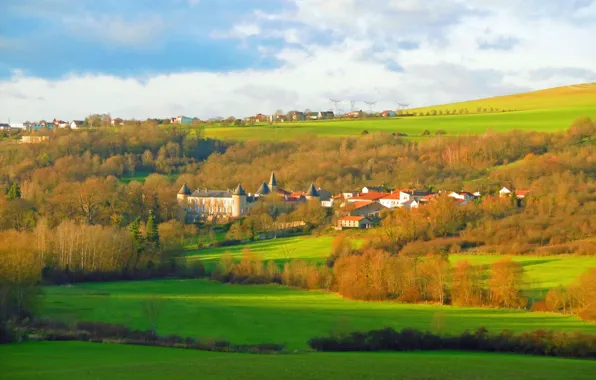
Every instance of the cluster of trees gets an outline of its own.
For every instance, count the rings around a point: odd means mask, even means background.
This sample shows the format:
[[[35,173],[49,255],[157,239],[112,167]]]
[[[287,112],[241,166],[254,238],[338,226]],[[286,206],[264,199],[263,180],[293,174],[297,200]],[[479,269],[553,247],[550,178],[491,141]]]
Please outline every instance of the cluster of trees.
[[[543,308],[548,311],[564,313],[577,314],[583,319],[591,321],[596,321],[596,268],[592,268],[583,273],[579,278],[567,287],[560,287],[551,289],[546,295],[543,303],[539,305],[539,310]]]

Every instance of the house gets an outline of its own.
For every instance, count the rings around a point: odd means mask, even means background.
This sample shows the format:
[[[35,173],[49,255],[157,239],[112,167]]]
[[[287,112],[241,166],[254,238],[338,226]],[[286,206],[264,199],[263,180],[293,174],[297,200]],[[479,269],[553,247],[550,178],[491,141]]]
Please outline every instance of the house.
[[[345,216],[338,219],[337,224],[337,229],[351,228],[364,229],[371,228],[373,224],[369,219],[363,216]]]
[[[529,190],[516,190],[512,191],[509,189],[505,187],[503,187],[499,192],[499,197],[503,197],[508,196],[513,192],[515,192],[517,199],[522,199],[526,197],[530,192]]]
[[[475,198],[474,194],[467,192],[458,192],[460,193],[454,192],[452,192],[447,195],[455,199],[465,200],[467,202],[471,200],[475,199]]]
[[[359,195],[359,192],[357,191],[347,191],[349,192],[345,192],[341,193],[341,196],[345,199],[353,198],[354,197]]]
[[[255,118],[257,122],[265,122],[269,120],[269,116],[260,113],[256,115]]]
[[[309,114],[307,115],[308,119],[315,120],[317,120],[319,117],[319,112],[314,112],[312,111],[307,113]]]
[[[80,120],[73,120],[70,125],[70,128],[73,129],[77,129],[82,127],[84,122]],[[112,121],[113,123],[113,120]]]
[[[381,116],[384,117],[396,117],[397,115],[397,113],[395,111],[391,110],[386,110],[382,112],[381,111]]]
[[[351,216],[365,216],[369,218],[378,218],[381,212],[387,209],[386,207],[377,202],[372,203],[368,202],[353,202],[345,206],[342,211],[347,213]]]
[[[361,111],[351,111],[345,114],[344,113],[344,117],[349,118],[360,118],[363,116],[363,112]]]
[[[4,123],[0,123],[0,130],[9,130],[11,128],[10,124]]]
[[[177,117],[170,119],[171,123],[176,124],[191,124],[193,120],[192,118],[184,116],[177,116]]]
[[[408,200],[410,201],[405,201],[407,202],[400,203],[398,207],[401,207],[405,209],[410,210],[414,208],[418,208],[419,204],[420,203],[415,200]]]
[[[379,203],[388,208],[394,208],[399,207],[402,202],[400,201],[401,197],[399,192],[394,192],[384,197],[379,200]]]
[[[333,111],[321,111],[323,112],[319,112],[317,116],[319,120],[325,120],[334,119],[334,115]]]
[[[362,188],[362,193],[367,194],[365,193],[374,192],[382,192],[382,188],[377,186],[366,186]]]
[[[111,125],[114,126],[120,126],[124,125],[124,120],[120,118],[115,118],[111,120]]]
[[[65,128],[66,127],[70,125],[68,122],[62,120],[54,119],[52,123],[55,127]]]
[[[417,202],[419,202],[425,197],[434,193],[431,192],[418,190],[413,190],[407,189],[405,190],[400,190],[400,199],[402,203],[407,201],[414,200]]]
[[[290,111],[287,116],[289,121],[302,121],[306,120],[306,116],[305,116],[304,112],[296,111]]]

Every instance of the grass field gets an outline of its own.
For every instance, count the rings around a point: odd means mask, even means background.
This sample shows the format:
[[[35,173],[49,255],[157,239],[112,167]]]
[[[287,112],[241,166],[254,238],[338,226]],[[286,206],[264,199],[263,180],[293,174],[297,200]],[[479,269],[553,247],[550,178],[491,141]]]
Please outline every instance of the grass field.
[[[379,119],[316,121],[311,122],[279,123],[272,126],[266,125],[261,125],[250,127],[205,127],[205,137],[225,139],[248,140],[254,139],[275,140],[288,140],[301,137],[318,136],[324,136],[335,137],[360,135],[363,130],[370,132],[399,132],[408,134],[410,138],[417,140],[425,139],[420,135],[427,129],[433,134],[440,129],[446,131],[449,135],[466,134],[472,133],[477,134],[483,133],[489,128],[497,132],[503,132],[515,129],[551,132],[565,130],[578,118],[587,116],[596,119],[596,100],[593,100],[591,105],[563,108],[557,108],[500,113],[436,116],[410,117]]]
[[[0,363],[2,367],[2,378],[6,380],[47,379],[187,379],[191,378],[208,379],[326,379],[333,380],[338,379],[467,380],[499,380],[503,379],[534,380],[584,380],[593,379],[596,368],[596,362],[553,358],[518,356],[514,355],[459,352],[356,353],[316,353],[281,355],[261,355],[216,353],[167,348],[100,344],[77,342],[31,342],[29,343],[0,346]]]
[[[203,261],[207,267],[214,265],[224,253],[229,253],[240,261],[243,249],[248,248],[260,255],[265,260],[274,260],[279,263],[294,259],[307,260],[313,262],[323,263],[330,253],[332,237],[328,236],[317,237],[303,236],[302,237],[284,238],[256,242],[238,246],[224,247],[201,250],[191,250],[187,252],[187,258],[189,262],[199,259]],[[538,296],[544,295],[549,289],[561,285],[566,285],[572,281],[589,268],[596,267],[596,257],[574,256],[512,256],[513,260],[521,263],[526,273],[526,278],[531,295]],[[462,255],[458,254],[449,256],[452,263],[465,259],[475,265],[485,265],[488,269],[491,263],[503,257],[495,255]]]
[[[46,298],[42,315],[69,320],[85,320],[121,323],[137,328],[148,329],[149,321],[142,311],[143,302],[151,297],[159,297],[161,307],[157,326],[159,334],[177,334],[182,336],[224,338],[236,343],[262,343],[267,342],[286,343],[289,348],[307,348],[307,339],[337,331],[365,330],[390,326],[397,328],[409,327],[429,330],[438,317],[446,332],[458,332],[483,326],[494,331],[506,328],[516,331],[539,329],[576,330],[596,333],[596,325],[581,321],[576,317],[553,314],[510,310],[450,307],[446,306],[400,304],[388,302],[368,302],[347,300],[329,292],[305,291],[274,285],[263,286],[231,285],[202,280],[154,280],[148,281],[80,284],[69,286],[45,287]]]
[[[512,109],[517,110],[544,109],[567,107],[573,107],[592,106],[596,105],[596,83],[586,83],[559,87],[524,93],[502,96],[448,104],[412,109],[414,111],[449,110],[466,108],[471,112],[477,112],[477,107],[486,108]]]

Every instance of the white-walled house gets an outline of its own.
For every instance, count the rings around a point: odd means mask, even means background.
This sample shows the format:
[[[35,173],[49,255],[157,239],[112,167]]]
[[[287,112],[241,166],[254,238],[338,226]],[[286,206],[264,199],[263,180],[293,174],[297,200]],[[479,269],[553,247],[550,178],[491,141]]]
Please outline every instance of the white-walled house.
[[[77,129],[83,126],[83,121],[79,120],[73,120],[70,124],[70,128],[73,129]]]
[[[392,193],[383,198],[382,198],[378,201],[384,206],[388,208],[393,208],[400,207],[400,204],[404,202],[401,201],[401,193]]]
[[[475,198],[474,194],[467,192],[461,192],[459,193],[455,192],[451,192],[448,196],[453,198],[468,201],[472,200]]]

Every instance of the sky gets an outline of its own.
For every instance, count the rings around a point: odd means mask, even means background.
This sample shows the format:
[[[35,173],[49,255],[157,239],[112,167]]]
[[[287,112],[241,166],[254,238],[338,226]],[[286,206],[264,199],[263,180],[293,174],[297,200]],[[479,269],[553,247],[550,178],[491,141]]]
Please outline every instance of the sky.
[[[330,99],[344,100],[338,107],[348,112],[353,99],[357,109],[369,109],[363,101],[375,101],[374,110],[395,109],[398,103],[425,106],[586,82],[596,82],[596,0],[201,0],[0,0],[0,122],[48,119],[79,120],[92,113],[109,113],[114,117],[141,119],[182,115],[203,119],[305,109],[320,110],[335,109]]]

